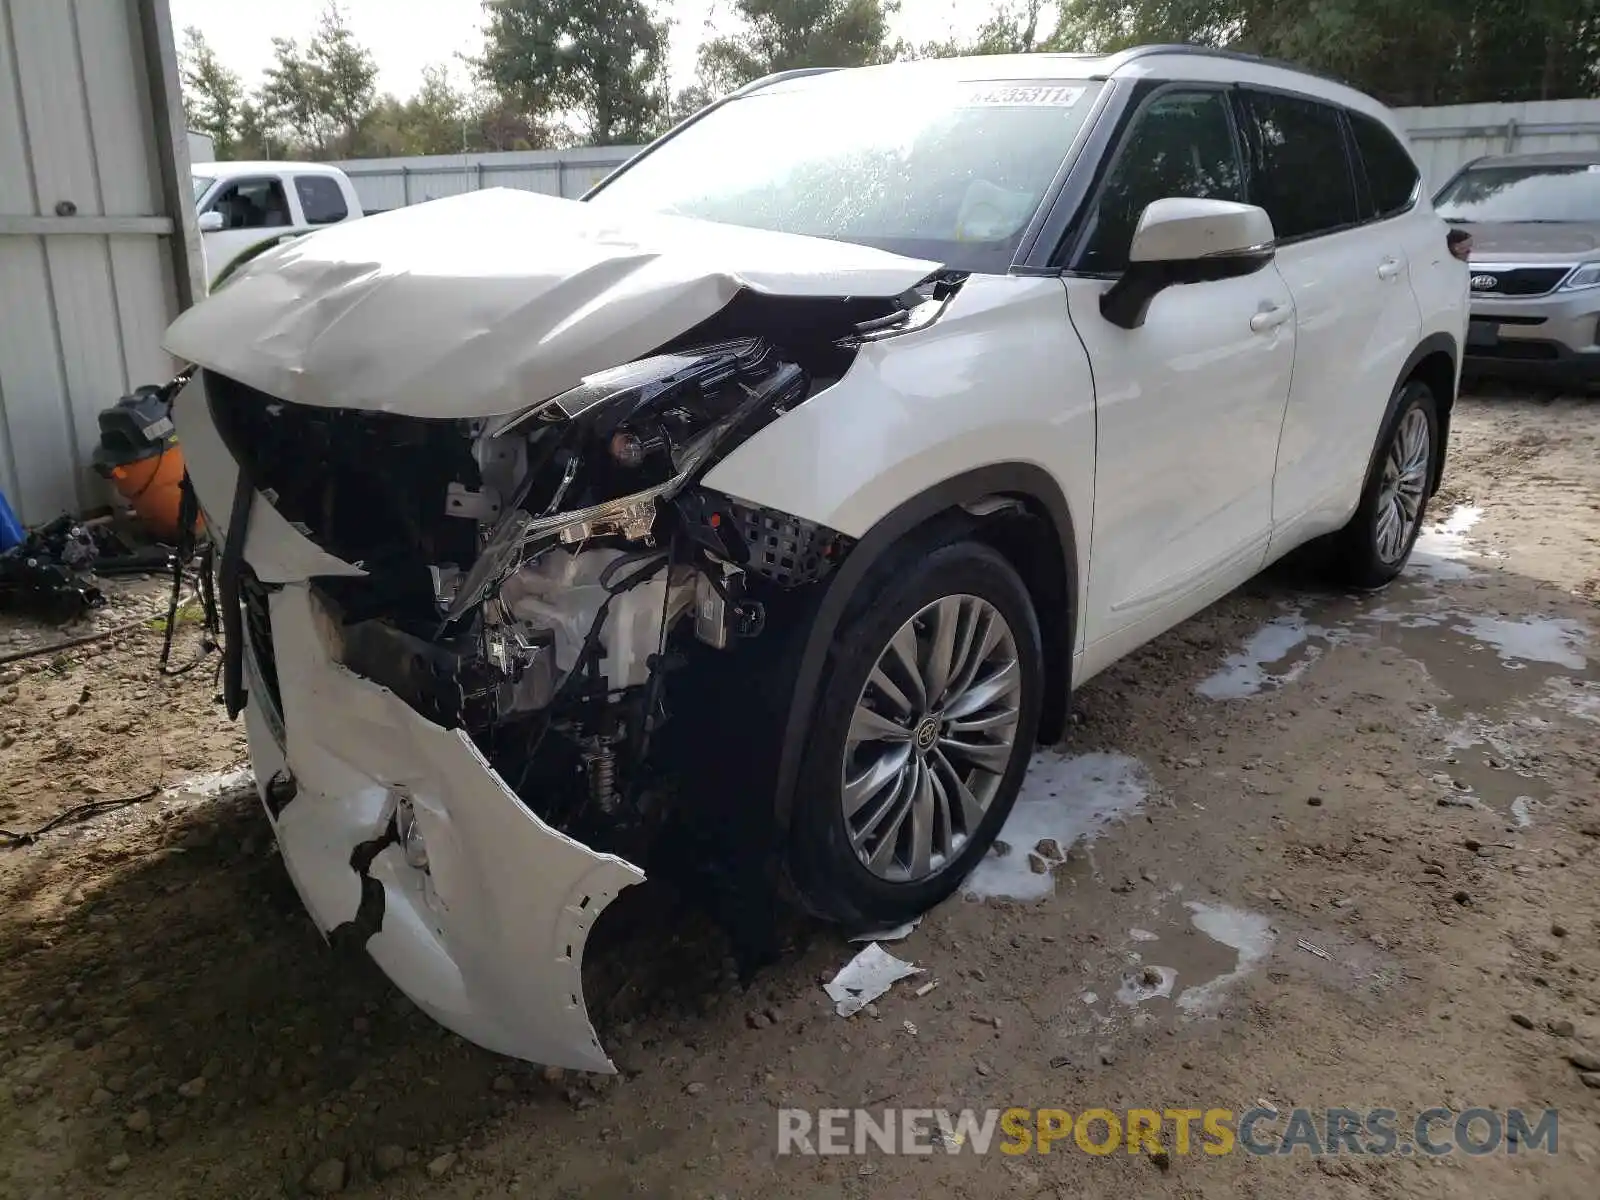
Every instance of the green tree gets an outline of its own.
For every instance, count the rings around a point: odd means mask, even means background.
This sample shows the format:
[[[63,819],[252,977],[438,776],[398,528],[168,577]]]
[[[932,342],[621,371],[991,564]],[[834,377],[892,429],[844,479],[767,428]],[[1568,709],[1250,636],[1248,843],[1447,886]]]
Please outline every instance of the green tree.
[[[185,29],[180,68],[186,118],[190,128],[210,136],[217,156],[225,160],[232,156],[237,146],[242,107],[245,103],[243,84],[238,74],[222,64],[197,28],[190,26]]]
[[[234,156],[240,160],[271,159],[274,155],[271,123],[257,101],[245,100],[240,105],[237,137]],[[280,142],[279,151],[281,155],[282,146]]]
[[[296,154],[320,155],[331,133],[327,115],[328,106],[316,71],[296,40],[276,37],[272,39],[273,61],[266,69],[256,99],[269,136],[275,136]]]
[[[776,71],[808,67],[851,67],[886,61],[894,57],[896,48],[887,42],[888,20],[898,9],[898,0],[735,0],[743,26],[738,32],[708,40],[698,51],[699,82],[710,96],[722,96],[751,80]]]
[[[1393,105],[1422,105],[1592,96],[1600,89],[1600,7],[1595,0],[1309,0],[1292,6],[1271,0],[1148,0],[1142,4],[1114,0],[1065,0],[1059,24],[1046,43],[1052,49],[1107,51],[1150,42],[1196,42],[1281,58],[1343,78]]]
[[[534,121],[569,115],[577,120],[579,136],[593,144],[625,144],[647,139],[659,126],[666,104],[661,71],[666,48],[666,30],[641,0],[485,0],[485,49],[477,64],[482,81]]]
[[[378,69],[372,53],[355,39],[338,0],[330,0],[320,19],[318,30],[307,45],[306,58],[316,81],[328,124],[334,131],[338,152],[347,155],[354,152],[359,140],[362,126],[374,105]]]
[[[943,58],[973,55],[1028,53],[1039,49],[1043,37],[1040,26],[1044,0],[1022,0],[1019,4],[1000,3],[971,38],[963,38],[955,36],[914,46],[902,41],[896,47],[895,58]]]
[[[371,52],[356,41],[336,0],[330,0],[317,29],[303,51],[296,39],[273,38],[273,62],[266,70],[256,100],[271,130],[292,146],[295,153],[316,157],[348,155],[358,148],[362,128],[374,106],[377,68]]]

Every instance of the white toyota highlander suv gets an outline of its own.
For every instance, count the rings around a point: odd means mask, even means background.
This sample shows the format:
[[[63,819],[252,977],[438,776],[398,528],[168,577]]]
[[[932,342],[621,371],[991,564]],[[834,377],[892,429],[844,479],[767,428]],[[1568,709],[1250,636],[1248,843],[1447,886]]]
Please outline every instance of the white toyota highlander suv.
[[[1380,587],[1403,569],[1441,471],[1467,321],[1468,279],[1389,112],[1352,89],[1261,60],[1176,46],[1097,57],[1033,55],[786,74],[755,82],[676,128],[579,201],[490,189],[319,231],[260,256],[170,327],[167,347],[203,369],[174,406],[193,485],[220,550],[227,706],[246,720],[257,785],[296,888],[329,940],[363,947],[424,1010],[472,1041],[538,1062],[611,1070],[580,997],[584,942],[601,910],[648,867],[697,890],[747,942],[773,896],[858,928],[912,917],[954,891],[1006,822],[1034,745],[1062,738],[1071,689],[1306,542],[1345,586]]]

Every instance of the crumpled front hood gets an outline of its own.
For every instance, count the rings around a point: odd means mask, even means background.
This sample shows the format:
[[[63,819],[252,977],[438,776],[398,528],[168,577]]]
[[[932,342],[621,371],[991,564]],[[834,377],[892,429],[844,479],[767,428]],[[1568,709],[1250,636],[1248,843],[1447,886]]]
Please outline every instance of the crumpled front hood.
[[[939,264],[857,245],[661,215],[626,212],[525,192],[491,188],[322,229],[263,254],[170,326],[164,343],[169,352],[284,400],[444,419],[508,414],[576,386],[584,376],[645,355],[718,311],[743,289],[783,296],[885,298],[899,295],[939,269]]]

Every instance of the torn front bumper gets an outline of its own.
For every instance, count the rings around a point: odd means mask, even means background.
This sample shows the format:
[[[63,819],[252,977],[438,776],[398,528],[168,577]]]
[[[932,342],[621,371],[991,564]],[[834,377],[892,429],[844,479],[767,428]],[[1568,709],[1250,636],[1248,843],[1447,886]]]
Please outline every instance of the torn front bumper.
[[[293,583],[269,595],[275,698],[255,647],[245,655],[249,698],[246,717],[252,763],[290,877],[324,934],[349,926],[365,938],[366,949],[395,984],[431,1017],[475,1044],[534,1062],[597,1072],[614,1071],[585,1012],[580,978],[584,944],[597,916],[622,889],[643,879],[642,871],[616,856],[597,853],[546,825],[520,802],[462,731],[449,731],[422,718],[399,698],[331,661],[322,645],[308,585]],[[401,796],[407,797],[428,855],[425,870],[411,866],[389,831]],[[291,777],[294,787],[285,804],[272,784]]]
[[[643,879],[643,871],[616,856],[597,853],[547,825],[524,806],[464,733],[431,723],[391,692],[335,662],[320,630],[310,577],[363,574],[361,569],[324,552],[291,525],[258,492],[251,495],[242,556],[260,582],[242,641],[247,692],[245,719],[257,785],[293,883],[323,934],[354,935],[401,990],[438,1022],[485,1048],[543,1064],[600,1072],[614,1071],[593,1030],[582,998],[581,967],[586,938],[599,914],[622,889]],[[222,539],[239,472],[212,420],[198,379],[173,408],[189,471],[212,537]],[[389,832],[401,797],[406,797],[428,853],[426,870],[411,866]]]

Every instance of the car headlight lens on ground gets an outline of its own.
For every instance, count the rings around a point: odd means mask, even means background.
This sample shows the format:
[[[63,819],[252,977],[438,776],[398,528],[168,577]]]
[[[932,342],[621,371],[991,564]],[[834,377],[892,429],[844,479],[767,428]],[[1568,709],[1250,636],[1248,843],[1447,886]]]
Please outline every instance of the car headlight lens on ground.
[[[1575,290],[1600,286],[1600,262],[1579,265],[1562,285],[1562,290]]]

